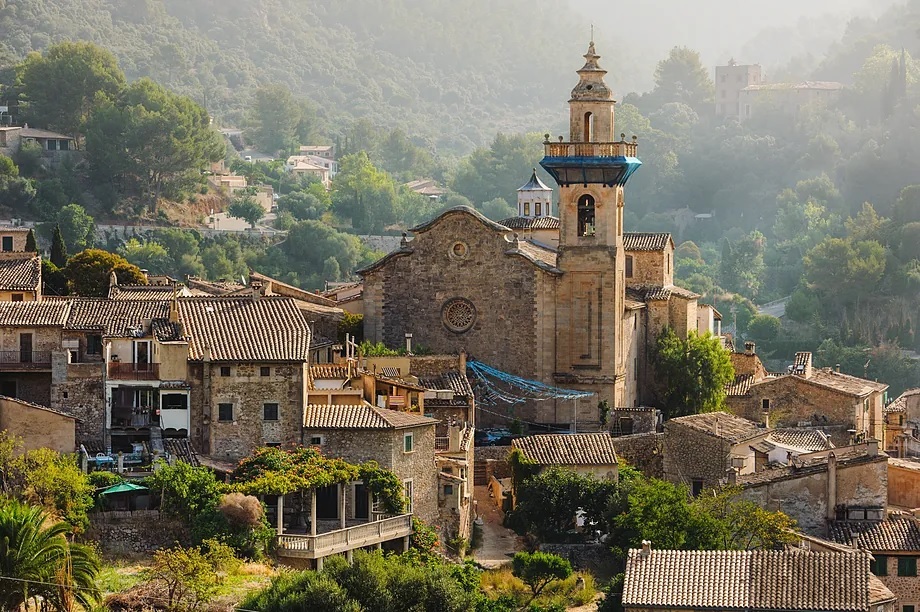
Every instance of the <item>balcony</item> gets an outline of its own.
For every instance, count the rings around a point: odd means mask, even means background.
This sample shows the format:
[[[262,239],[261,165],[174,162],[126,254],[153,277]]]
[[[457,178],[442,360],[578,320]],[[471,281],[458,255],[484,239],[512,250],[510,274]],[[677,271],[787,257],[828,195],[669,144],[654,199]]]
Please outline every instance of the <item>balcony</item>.
[[[5,370],[15,370],[46,369],[51,367],[51,351],[44,351],[17,350],[13,351],[0,351],[0,369]]]
[[[116,380],[159,380],[159,363],[133,363],[111,362],[108,365],[108,378]]]
[[[619,141],[621,142],[589,143],[580,143],[562,142],[556,143],[544,142],[546,157],[638,157],[638,144],[634,142]]]
[[[156,413],[156,408],[152,406],[130,406],[113,405],[111,411],[111,427],[114,429],[145,429],[155,426],[160,427],[160,418]]]
[[[307,535],[287,533],[276,536],[277,547],[276,551],[279,556],[312,559],[320,559],[327,556],[365,547],[412,535],[412,514],[406,514],[390,518],[360,524],[315,535]]]

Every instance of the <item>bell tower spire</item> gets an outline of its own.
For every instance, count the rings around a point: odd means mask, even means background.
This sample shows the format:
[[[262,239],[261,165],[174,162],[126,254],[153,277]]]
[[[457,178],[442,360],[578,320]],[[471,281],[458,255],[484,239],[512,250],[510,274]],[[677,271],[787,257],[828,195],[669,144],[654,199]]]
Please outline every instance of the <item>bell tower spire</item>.
[[[592,27],[592,38],[585,56],[585,64],[578,72],[579,82],[572,91],[570,102],[570,142],[610,142],[614,140],[614,109],[615,101],[611,90],[604,81],[604,77],[607,73],[598,63],[600,56],[596,53]]]

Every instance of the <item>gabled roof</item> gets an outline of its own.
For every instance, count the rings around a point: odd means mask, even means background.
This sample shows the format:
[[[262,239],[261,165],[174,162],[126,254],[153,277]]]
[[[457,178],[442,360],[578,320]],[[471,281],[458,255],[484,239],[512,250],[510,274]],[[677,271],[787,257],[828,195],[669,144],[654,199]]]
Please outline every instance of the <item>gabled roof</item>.
[[[39,256],[32,253],[20,253],[21,257],[13,257],[0,260],[0,290],[13,291],[34,291],[40,289],[39,285],[41,281],[41,260]]]
[[[151,321],[155,319],[167,319],[169,315],[169,300],[163,299],[156,301],[148,299],[142,300],[111,300],[103,298],[75,298],[65,329],[76,331],[95,331],[107,336],[120,337],[133,336],[132,329],[143,328],[145,321]]]
[[[711,412],[684,416],[671,419],[665,422],[665,426],[677,424],[723,439],[735,444],[767,434],[767,430],[761,427],[758,423],[724,412]]]
[[[625,232],[623,235],[624,251],[661,251],[668,247],[672,242],[672,237],[670,233],[647,233]]]
[[[528,182],[521,186],[517,191],[552,191],[552,189],[542,182],[542,181],[536,174],[536,170],[534,167],[531,177]]]
[[[522,256],[538,266],[538,267],[547,272],[558,275],[562,274],[562,270],[557,267],[557,251],[536,244],[525,240],[518,239],[512,242],[512,248],[505,252],[508,254],[513,254]]]
[[[886,552],[907,552],[920,553],[920,521],[910,516],[881,521],[831,521],[829,527],[830,537],[833,541],[864,550],[881,553]]]
[[[736,374],[733,381],[725,386],[726,394],[729,397],[742,397],[747,395],[754,381],[754,374]]]
[[[310,366],[310,376],[311,380],[321,379],[338,380],[348,380],[348,367],[344,364],[334,364],[328,363],[326,364],[318,364]]]
[[[303,425],[304,429],[339,429],[380,430],[409,428],[437,424],[438,420],[417,414],[379,408],[364,403],[356,405],[308,405],[304,413]]]
[[[881,392],[888,388],[887,384],[857,377],[833,371],[829,368],[813,369],[812,375],[807,378],[799,374],[787,374],[769,378],[755,384],[759,385],[768,384],[775,381],[795,379],[804,384],[811,384],[835,391],[842,394],[854,397],[865,397],[874,392]]]
[[[780,446],[786,446],[811,452],[826,450],[834,447],[826,435],[821,430],[793,428],[786,428],[771,431],[767,438],[767,440]]]
[[[419,384],[429,390],[443,390],[450,389],[457,395],[468,397],[473,397],[473,391],[470,383],[465,373],[458,370],[447,370],[438,375],[418,376]]]
[[[557,434],[535,435],[513,440],[512,446],[521,450],[524,456],[540,465],[571,466],[575,465],[590,466],[606,466],[618,464],[612,436],[607,433],[587,433],[585,434]]]
[[[67,320],[71,305],[70,300],[41,300],[43,301],[15,302],[0,302],[0,327],[63,327]]]
[[[486,227],[500,233],[504,233],[508,232],[508,228],[487,218],[474,208],[466,206],[457,206],[447,210],[429,221],[412,228],[409,231],[413,233],[422,233],[427,231],[436,225],[443,219],[452,215],[468,215],[477,220]]]
[[[73,137],[47,130],[27,127],[23,127],[22,131],[20,132],[21,136],[28,138],[68,140],[74,140]]]
[[[669,550],[629,550],[624,583],[623,605],[628,608],[646,608],[727,610],[868,612],[870,604],[870,556],[864,552],[820,552],[793,549],[782,551],[765,550],[749,551],[681,551]],[[884,590],[876,593],[876,602],[893,600],[894,596]]]
[[[626,290],[627,295],[644,302],[651,301],[661,301],[668,300],[673,295],[688,299],[697,299],[702,296],[691,291],[675,285],[648,285],[639,284],[628,286]]]
[[[500,224],[512,230],[522,230],[526,229],[537,230],[560,230],[560,221],[558,217],[550,216],[542,216],[540,217],[514,217],[502,220]]]
[[[160,301],[170,299],[174,293],[178,296],[186,297],[193,295],[186,286],[178,286],[174,289],[172,285],[115,285],[110,287],[108,297],[114,300],[149,300]]]
[[[183,298],[178,299],[180,319],[184,324],[186,332],[190,337],[189,360],[200,360],[204,357],[205,349],[209,349],[211,361],[284,361],[305,362],[308,357],[310,332],[307,322],[291,298],[267,296],[255,299],[251,297]]]

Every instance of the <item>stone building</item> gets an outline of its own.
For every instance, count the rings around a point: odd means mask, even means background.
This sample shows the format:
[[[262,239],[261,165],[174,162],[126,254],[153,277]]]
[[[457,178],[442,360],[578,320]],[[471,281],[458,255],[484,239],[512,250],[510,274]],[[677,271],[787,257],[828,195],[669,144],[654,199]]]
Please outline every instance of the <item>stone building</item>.
[[[920,521],[913,517],[897,517],[889,520],[877,521],[833,521],[830,528],[830,540],[871,553],[872,557],[871,569],[873,573],[897,598],[902,612],[917,608],[920,603],[920,578],[917,571],[917,561],[920,556]]]
[[[727,480],[729,470],[735,469],[741,474],[754,473],[758,467],[755,446],[766,439],[770,432],[759,424],[724,412],[714,412],[675,418],[664,422],[663,448],[663,466],[665,480],[689,486],[694,495],[698,495],[705,489],[717,488]]]
[[[37,254],[29,253],[0,251],[0,301],[36,301],[42,299],[41,259]]]
[[[382,467],[393,471],[403,482],[408,511],[429,524],[435,524],[439,516],[438,495],[438,474],[434,467],[435,451],[435,420],[421,415],[376,407],[363,403],[355,405],[309,405],[303,415],[303,444],[319,448],[326,457],[341,458],[354,464],[374,460]],[[367,512],[367,503],[356,504],[361,495],[367,496],[367,490],[356,484],[351,492],[352,502],[349,506]],[[351,518],[365,518],[357,515]]]
[[[818,552],[807,550],[699,551],[655,550],[646,542],[642,549],[628,551],[623,589],[623,606],[626,611],[643,612],[651,609],[674,611],[708,610],[773,612],[777,610],[819,612],[897,612],[897,597],[870,572],[870,555],[862,551]]]
[[[920,412],[920,388],[913,388],[905,391],[897,398],[883,408],[885,427],[885,448],[887,453],[896,457],[920,457]]]
[[[746,87],[761,84],[763,80],[762,68],[759,64],[747,65],[740,65],[732,58],[727,65],[716,66],[715,71],[716,99],[716,116],[740,118],[742,114],[741,93]]]
[[[754,473],[738,475],[729,472],[728,483],[740,486],[744,497],[769,510],[779,510],[796,520],[798,528],[810,535],[827,537],[830,522],[836,520],[880,520],[885,517],[888,501],[887,455],[879,452],[877,440],[864,443],[799,455],[791,459],[784,465],[772,465]]]
[[[600,428],[597,403],[605,399],[611,407],[636,407],[649,395],[648,347],[662,329],[670,325],[682,336],[697,329],[698,295],[673,285],[673,242],[668,234],[627,234],[623,226],[626,182],[639,166],[636,141],[616,140],[613,93],[607,85],[592,41],[570,100],[570,133],[567,141],[545,143],[545,156],[540,164],[559,186],[558,218],[549,216],[551,192],[535,175],[519,192],[519,217],[496,224],[471,208],[457,207],[411,230],[398,249],[358,273],[362,276],[365,338],[401,348],[406,334],[412,334],[415,342],[441,354],[466,352],[470,357],[514,375],[546,384],[596,393],[594,400],[579,402],[577,416],[570,401],[556,400],[527,403],[517,413],[521,419],[556,428],[576,422],[583,428]]]
[[[896,458],[891,456],[888,461],[888,501],[890,506],[911,511],[920,507],[920,458],[912,457]]]
[[[732,357],[736,370],[736,380],[728,387],[726,402],[732,412],[749,419],[762,420],[766,414],[770,425],[792,427],[818,427],[829,433],[836,444],[843,445],[869,438],[884,440],[883,406],[885,402],[886,384],[845,374],[830,368],[814,368],[810,352],[796,352],[795,360],[784,374],[768,374],[754,352],[754,345],[749,345],[747,355]]]
[[[525,458],[536,463],[541,468],[558,467],[602,479],[618,480],[618,461],[613,438],[607,432],[597,433],[567,434],[553,434],[537,435],[514,439],[511,447],[519,449]]]

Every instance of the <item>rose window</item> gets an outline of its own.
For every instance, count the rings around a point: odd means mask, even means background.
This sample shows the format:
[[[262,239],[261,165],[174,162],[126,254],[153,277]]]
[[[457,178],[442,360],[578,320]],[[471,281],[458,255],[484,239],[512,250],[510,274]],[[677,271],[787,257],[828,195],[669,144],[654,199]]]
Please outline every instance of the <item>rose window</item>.
[[[451,331],[457,333],[461,333],[469,330],[474,324],[476,317],[476,310],[473,304],[468,300],[461,298],[457,298],[447,301],[442,310],[442,316],[444,325]]]

